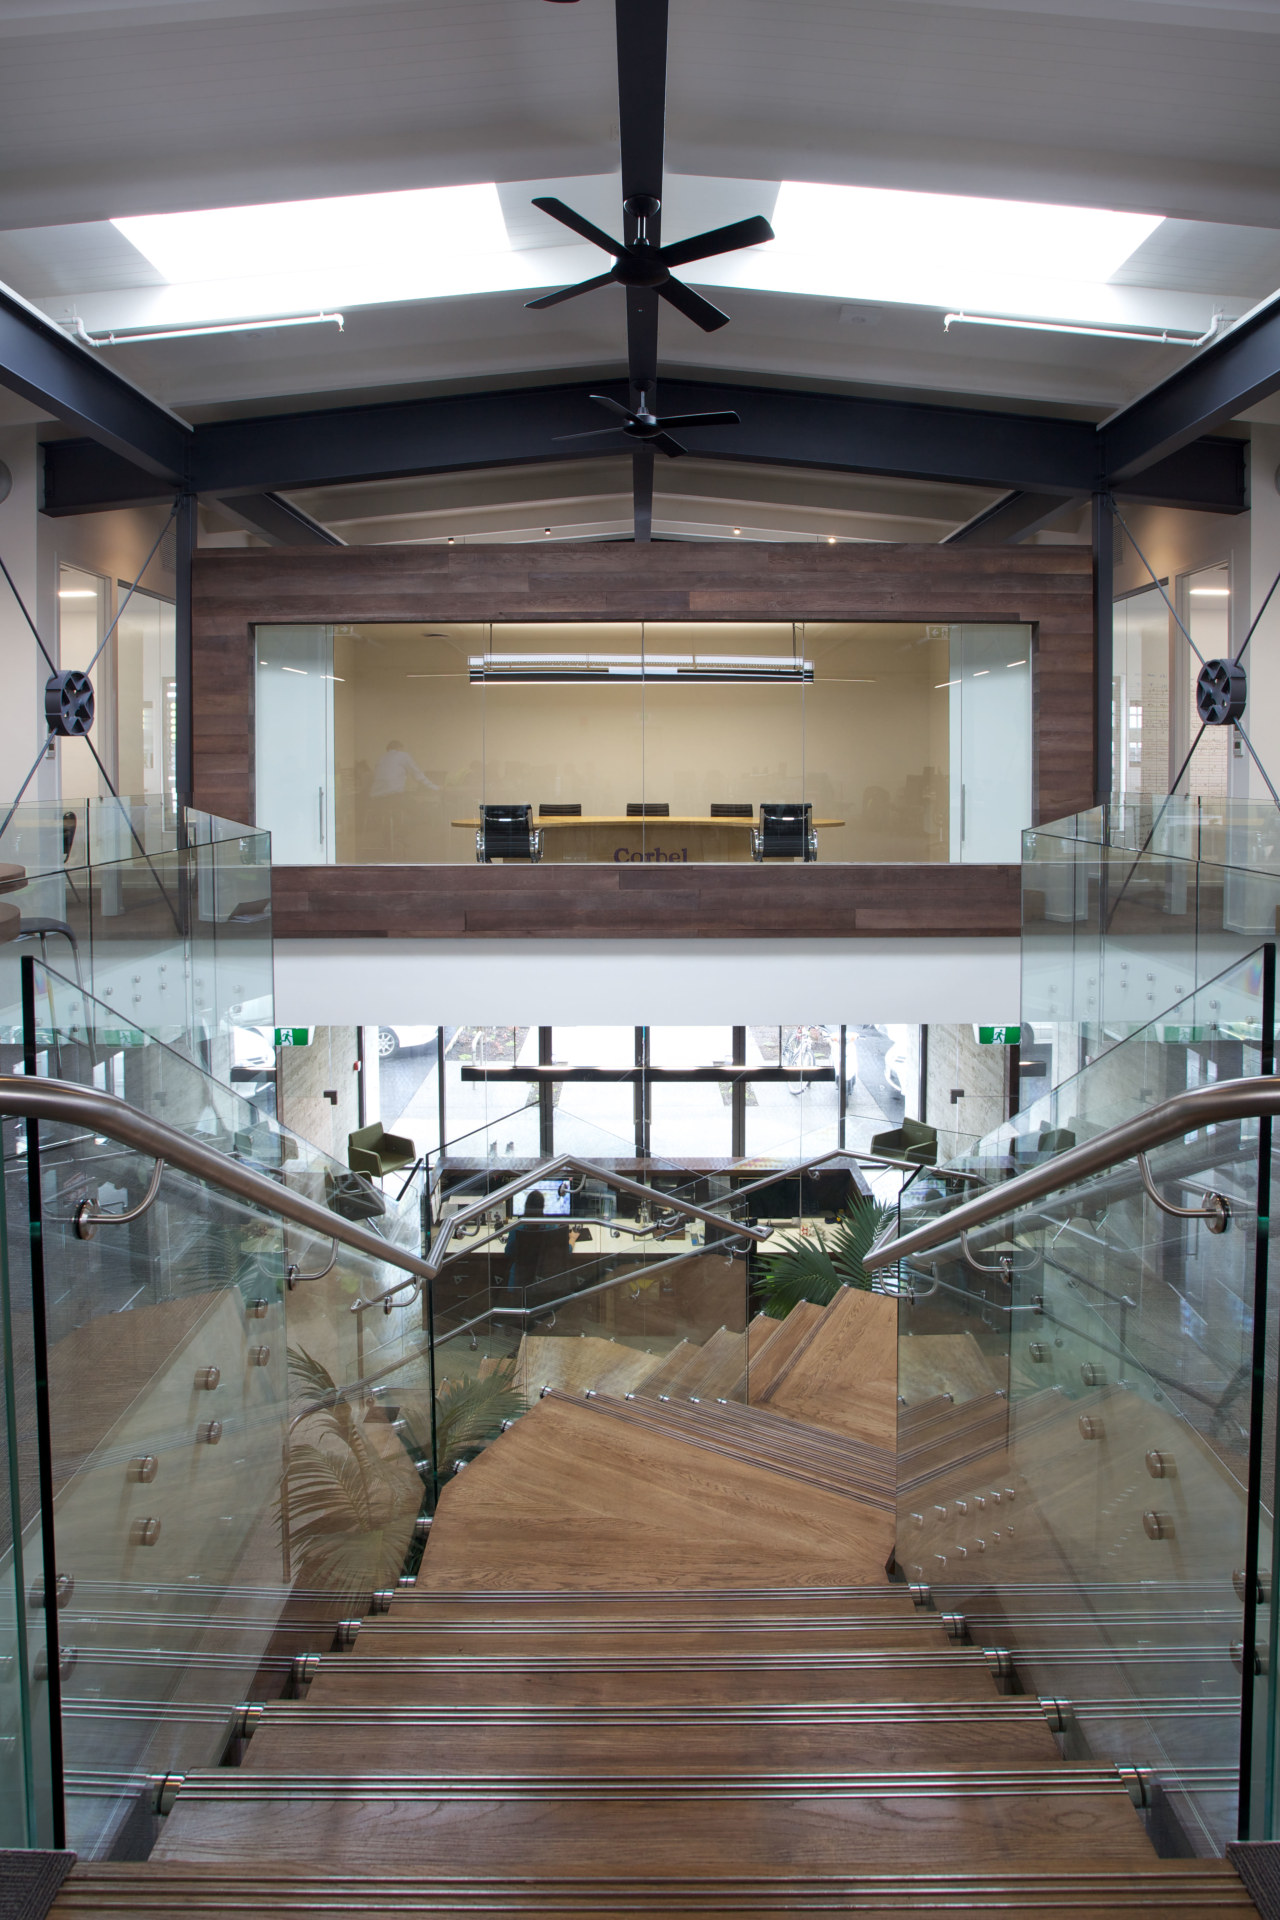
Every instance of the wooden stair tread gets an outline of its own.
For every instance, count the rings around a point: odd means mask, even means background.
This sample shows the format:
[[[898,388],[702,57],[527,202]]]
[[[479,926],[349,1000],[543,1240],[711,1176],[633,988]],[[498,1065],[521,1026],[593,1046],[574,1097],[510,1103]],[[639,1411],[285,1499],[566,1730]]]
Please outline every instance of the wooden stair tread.
[[[618,1420],[643,1430],[738,1459],[767,1472],[779,1474],[892,1511],[897,1503],[892,1454],[843,1456],[836,1449],[821,1450],[780,1440],[777,1435],[763,1436],[724,1418],[716,1405],[656,1401],[639,1394],[625,1401],[607,1395],[594,1395],[584,1403],[592,1414]]]
[[[1037,1702],[961,1704],[950,1701],[831,1709],[714,1709],[539,1710],[388,1707],[320,1707],[309,1702],[270,1704],[245,1756],[246,1771],[288,1773],[311,1770],[394,1772],[409,1753],[429,1754],[432,1771],[444,1774],[669,1774],[677,1758],[681,1772],[742,1773],[839,1769],[855,1758],[860,1772],[965,1765],[980,1741],[988,1758],[1005,1767],[1051,1765],[1058,1757],[1056,1741]]]
[[[753,1403],[760,1402],[787,1363],[820,1320],[825,1310],[822,1306],[802,1300],[785,1317],[750,1362],[750,1397]]]
[[[534,1398],[545,1384],[571,1392],[589,1387],[622,1394],[636,1387],[661,1364],[661,1356],[605,1338],[586,1335],[524,1335],[517,1353],[515,1377],[528,1397]]]
[[[654,1370],[646,1378],[644,1391],[655,1393],[667,1390],[667,1383],[679,1373],[696,1350],[692,1342],[683,1338],[672,1347]]]
[[[826,1309],[820,1322],[765,1393],[759,1396],[764,1405],[886,1448],[896,1446],[897,1418],[897,1305],[893,1299],[854,1289],[843,1289]]]
[[[878,1585],[854,1587],[661,1591],[511,1591],[499,1594],[433,1590],[421,1584],[398,1589],[393,1596],[391,1618],[402,1612],[409,1616],[481,1624],[538,1620],[570,1632],[582,1623],[593,1625],[620,1619],[624,1624],[673,1621],[697,1624],[719,1620],[762,1620],[779,1621],[850,1617],[902,1617],[913,1611],[913,1601],[904,1586],[881,1581]]]
[[[576,1655],[538,1659],[435,1659],[411,1656],[354,1658],[344,1654],[322,1656],[308,1699],[320,1705],[433,1704],[552,1706],[636,1706],[849,1704],[891,1698],[897,1701],[952,1699],[972,1704],[993,1699],[992,1679],[979,1649],[842,1651],[774,1657],[758,1653],[721,1659],[700,1655],[663,1660],[652,1654],[632,1661]]]
[[[937,1864],[972,1870],[1042,1847],[1081,1848],[1094,1866],[1144,1865],[1151,1859],[1149,1842],[1123,1784],[1111,1769],[1040,1769],[831,1777],[607,1780],[459,1781],[426,1777],[277,1777],[225,1769],[189,1775],[158,1841],[155,1857],[167,1860],[262,1856],[305,1864],[381,1862],[400,1853],[429,1867],[447,1858],[452,1869],[572,1876],[608,1874],[625,1857],[630,1870],[701,1877],[746,1871],[766,1879],[800,1851],[808,1870],[832,1872]]]
[[[968,1331],[950,1334],[914,1334],[901,1341],[899,1351],[899,1390],[910,1404],[931,1395],[949,1393],[957,1405],[986,1395],[1005,1384],[1006,1367],[1002,1367],[999,1378],[988,1363],[974,1335]]]
[[[751,1361],[755,1361],[763,1348],[782,1325],[783,1321],[761,1311],[753,1317],[748,1326],[748,1356]]]
[[[894,1527],[890,1514],[855,1507],[849,1500],[591,1413],[588,1406],[549,1396],[493,1443],[444,1488],[424,1566],[431,1588],[581,1587],[589,1581],[601,1588],[651,1586],[656,1578],[675,1587],[806,1583],[871,1582],[888,1561]]]
[[[916,1914],[1037,1920],[1067,1912],[1109,1920],[1132,1914],[1178,1916],[1178,1920],[1220,1920],[1224,1913],[1256,1918],[1256,1909],[1231,1866],[1224,1860],[1153,1861],[1118,1872],[1079,1866],[1078,1858],[1040,1851],[1032,1871],[992,1866],[975,1875],[957,1871],[807,1874],[795,1863],[765,1883],[737,1876],[691,1882],[659,1874],[566,1881],[551,1875],[540,1883],[436,1872],[418,1865],[411,1874],[386,1871],[381,1862],[356,1874],[291,1869],[273,1862],[203,1861],[196,1867],[154,1859],[145,1863],[76,1863],[50,1911],[54,1920],[92,1920],[92,1916],[147,1914],[158,1920],[188,1920],[188,1916],[249,1920],[335,1915],[344,1920],[376,1920],[428,1914],[446,1920],[469,1915],[537,1915],[546,1920],[610,1920],[619,1915],[661,1915],[663,1920],[694,1920],[740,1914],[771,1920],[798,1913],[856,1912],[861,1920]]]
[[[658,1391],[676,1394],[685,1394],[697,1391],[697,1384],[708,1369],[713,1368],[729,1353],[740,1361],[744,1335],[723,1326],[715,1330],[702,1344],[687,1342],[681,1365],[663,1371],[665,1378],[660,1388],[657,1384],[658,1373],[651,1374],[639,1391],[645,1395]]]

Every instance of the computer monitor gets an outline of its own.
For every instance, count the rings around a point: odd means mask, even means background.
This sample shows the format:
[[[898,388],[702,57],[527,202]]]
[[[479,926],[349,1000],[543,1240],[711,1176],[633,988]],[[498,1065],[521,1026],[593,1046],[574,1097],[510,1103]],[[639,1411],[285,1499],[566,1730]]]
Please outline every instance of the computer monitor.
[[[518,1218],[525,1214],[530,1194],[541,1193],[544,1201],[543,1218],[567,1217],[573,1212],[571,1184],[567,1179],[562,1181],[548,1181],[536,1183],[513,1197],[513,1211]]]

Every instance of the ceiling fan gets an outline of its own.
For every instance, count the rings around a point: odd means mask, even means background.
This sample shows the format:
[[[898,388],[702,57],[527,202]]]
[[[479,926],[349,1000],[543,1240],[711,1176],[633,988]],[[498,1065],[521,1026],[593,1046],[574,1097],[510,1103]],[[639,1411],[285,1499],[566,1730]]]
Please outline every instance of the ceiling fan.
[[[618,431],[657,448],[670,457],[681,456],[688,451],[666,431],[673,427],[740,425],[740,416],[732,410],[658,416],[649,410],[645,392],[641,390],[638,408],[626,408],[607,396],[591,394],[590,399],[620,417],[617,425],[575,434],[556,436],[558,441],[575,441],[605,437]]]
[[[634,195],[624,201],[624,212],[635,225],[635,236],[629,245],[618,242],[554,196],[536,197],[532,204],[614,257],[610,271],[525,304],[531,309],[544,309],[608,284],[655,291],[707,333],[727,324],[730,317],[674,276],[670,269],[774,239],[773,229],[763,216],[754,216],[669,245],[660,245],[649,238],[649,223],[660,213],[661,203],[654,195]]]

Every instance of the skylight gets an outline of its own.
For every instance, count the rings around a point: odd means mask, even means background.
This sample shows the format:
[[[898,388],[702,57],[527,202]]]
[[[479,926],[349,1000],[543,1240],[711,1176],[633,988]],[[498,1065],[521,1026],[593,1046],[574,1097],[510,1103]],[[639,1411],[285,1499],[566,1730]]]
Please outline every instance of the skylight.
[[[1081,298],[1070,290],[1101,287],[1162,223],[1162,216],[1067,206],[787,181],[781,184],[772,220],[777,241],[726,262],[721,280],[827,297],[877,299],[932,306],[956,306],[977,310],[1055,312],[1072,318]]]
[[[1106,281],[1162,223],[1162,216],[1058,205],[882,189],[783,182],[772,219],[779,248],[799,251],[833,246],[873,258],[887,271],[904,271],[924,265],[937,277],[971,274],[976,264],[985,274],[1020,274],[1037,278]]]
[[[596,246],[521,219],[515,246],[502,211],[524,203],[524,188],[481,183],[187,212],[118,217],[110,224],[163,276],[166,283],[80,296],[75,315],[92,331],[201,326],[265,316],[316,315],[372,305],[564,285],[600,271],[606,263]],[[787,181],[776,192],[773,242],[702,263],[689,277],[707,287],[755,289],[813,297],[1108,326],[1204,329],[1208,297],[1115,283],[1113,276],[1162,222],[1158,215],[866,187]],[[685,181],[684,223],[719,217],[726,182],[691,178]],[[616,183],[584,181],[604,209]],[[603,313],[613,295],[592,296]],[[573,181],[551,183],[572,197]]]
[[[504,262],[503,281],[509,281],[512,253],[495,184],[488,183],[113,219],[112,224],[172,284],[269,282],[275,289],[293,282],[306,299],[316,298],[317,287],[339,287],[343,297],[398,298],[410,286],[417,292],[469,290],[474,277],[484,286],[491,275],[475,271],[481,256],[500,256]]]
[[[111,223],[172,283],[324,271],[340,265],[382,271],[390,259],[431,250],[457,255],[510,250],[496,186],[492,183],[118,218]]]

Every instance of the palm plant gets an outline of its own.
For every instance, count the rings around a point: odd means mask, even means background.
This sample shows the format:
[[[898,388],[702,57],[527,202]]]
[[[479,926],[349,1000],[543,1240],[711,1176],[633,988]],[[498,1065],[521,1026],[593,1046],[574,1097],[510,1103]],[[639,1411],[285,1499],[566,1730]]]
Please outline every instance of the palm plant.
[[[762,1309],[773,1318],[784,1318],[801,1300],[824,1306],[845,1286],[871,1291],[874,1278],[862,1262],[894,1209],[866,1195],[853,1199],[830,1228],[811,1228],[807,1235],[783,1236],[778,1251],[760,1255],[763,1274],[757,1290]]]
[[[478,1375],[442,1382],[436,1394],[436,1446],[442,1475],[451,1469],[456,1460],[475,1452],[501,1431],[504,1421],[516,1419],[525,1409],[525,1399],[514,1385],[515,1357],[499,1361]],[[416,1434],[424,1411],[416,1400],[407,1411],[411,1426]],[[422,1442],[429,1447],[429,1425]]]
[[[300,1427],[307,1437],[294,1442],[288,1456],[287,1491],[290,1536],[300,1585],[331,1591],[353,1591],[382,1586],[398,1576],[421,1493],[407,1490],[403,1467],[383,1458],[370,1444],[350,1402],[338,1397],[336,1384],[324,1365],[302,1349],[288,1350],[291,1386],[307,1400],[324,1402],[311,1408]]]
[[[326,1590],[355,1591],[392,1584],[401,1570],[422,1490],[406,1486],[405,1464],[400,1458],[384,1459],[369,1442],[353,1406],[340,1396],[329,1370],[303,1348],[288,1349],[291,1388],[296,1397],[313,1404],[298,1426],[305,1436],[290,1449],[288,1476],[289,1526],[301,1584]],[[480,1375],[443,1383],[436,1397],[436,1443],[440,1476],[500,1431],[503,1423],[524,1411],[523,1397],[513,1388],[514,1359],[496,1363]],[[399,1409],[415,1454],[429,1463],[431,1451],[430,1397],[406,1393]]]

